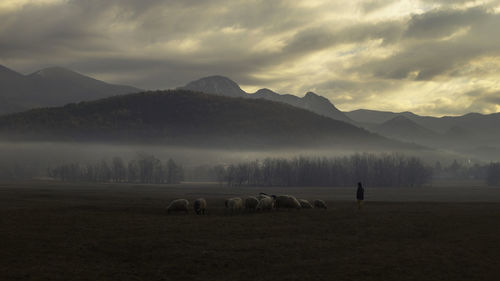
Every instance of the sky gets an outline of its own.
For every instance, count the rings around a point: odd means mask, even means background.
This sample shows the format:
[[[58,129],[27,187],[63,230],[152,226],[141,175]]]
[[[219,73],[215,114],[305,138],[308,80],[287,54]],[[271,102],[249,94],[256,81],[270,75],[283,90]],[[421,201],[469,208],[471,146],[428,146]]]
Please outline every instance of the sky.
[[[488,1],[441,0],[401,1],[382,0],[362,1],[336,1],[326,0],[290,1],[154,0],[0,0],[0,64],[25,74],[50,66],[62,66],[107,82],[130,85],[145,89],[165,89],[177,87],[205,76],[224,75],[235,81],[247,92],[253,92],[260,88],[268,88],[277,92],[303,96],[308,90],[324,96],[341,110],[348,111],[360,108],[393,111],[411,111],[418,114],[435,116],[460,115],[470,112],[491,113],[500,112],[500,0]]]

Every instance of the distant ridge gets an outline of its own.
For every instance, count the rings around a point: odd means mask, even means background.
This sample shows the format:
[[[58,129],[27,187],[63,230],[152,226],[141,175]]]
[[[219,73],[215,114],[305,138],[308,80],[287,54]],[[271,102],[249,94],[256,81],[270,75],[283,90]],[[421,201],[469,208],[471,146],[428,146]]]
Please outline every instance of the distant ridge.
[[[417,115],[411,112],[401,112],[397,113],[393,112],[360,109],[349,112],[345,112],[351,119],[367,128],[372,129],[388,121],[397,117],[404,117],[412,121],[422,127],[439,134],[448,134],[460,131],[463,136],[467,131],[471,134],[477,133],[487,135],[500,136],[500,113],[485,114],[475,113],[470,113],[460,116],[447,116],[439,117],[423,116]]]
[[[137,92],[141,91],[140,89],[128,86],[117,85],[109,84],[61,67],[51,67],[40,70],[28,75],[22,75],[5,67],[0,65],[0,114],[16,112],[38,107],[42,107],[63,105],[71,102],[75,102],[98,99],[115,95]]]
[[[408,119],[412,120],[416,117],[421,117],[409,111],[396,113],[395,112],[383,111],[372,110],[364,109],[359,109],[352,111],[348,112],[344,112],[350,119],[356,122],[361,123],[366,123],[381,124],[390,120],[396,117],[401,116],[407,117]]]
[[[405,141],[413,142],[430,147],[458,152],[472,158],[477,157],[491,161],[498,161],[500,158],[500,113],[485,114],[475,113],[470,113],[460,116],[448,116],[440,117],[420,116],[410,112],[402,112],[398,113],[361,109],[345,113],[360,126],[373,132],[389,137]]]
[[[421,140],[434,139],[438,137],[436,133],[426,128],[419,125],[405,116],[401,115],[393,118],[383,123],[376,127],[375,131],[380,134],[389,137],[401,140],[408,141],[416,141]]]
[[[0,135],[5,140],[42,140],[141,143],[148,143],[216,147],[260,148],[268,146],[275,147],[284,147],[291,146],[303,148],[327,147],[332,148],[352,148],[421,149],[419,147],[387,139],[347,123],[322,116],[309,111],[285,104],[261,99],[238,99],[184,90],[170,90],[168,91],[146,92],[112,97],[89,102],[82,102],[61,107],[37,109],[0,117]]]
[[[190,82],[180,89],[184,89],[206,93],[232,97],[253,98],[264,99],[287,104],[314,112],[323,116],[349,123],[353,123],[352,120],[339,110],[327,99],[312,92],[308,92],[305,96],[301,98],[293,95],[285,94],[279,94],[266,88],[261,89],[254,93],[247,93],[241,89],[237,83],[226,77],[222,76],[210,76]]]

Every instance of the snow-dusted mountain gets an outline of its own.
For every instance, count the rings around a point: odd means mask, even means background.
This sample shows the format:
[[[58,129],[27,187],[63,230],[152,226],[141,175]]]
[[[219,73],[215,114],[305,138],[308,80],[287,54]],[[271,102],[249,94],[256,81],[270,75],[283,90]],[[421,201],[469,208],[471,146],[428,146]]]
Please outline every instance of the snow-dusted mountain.
[[[237,83],[226,77],[222,76],[209,76],[189,83],[185,86],[180,88],[184,89],[207,93],[232,97],[257,98],[280,102],[311,111],[320,115],[334,119],[350,123],[354,123],[346,115],[339,110],[326,98],[311,92],[306,93],[303,98],[287,94],[280,94],[266,88],[261,89],[254,93],[247,93],[241,89]]]

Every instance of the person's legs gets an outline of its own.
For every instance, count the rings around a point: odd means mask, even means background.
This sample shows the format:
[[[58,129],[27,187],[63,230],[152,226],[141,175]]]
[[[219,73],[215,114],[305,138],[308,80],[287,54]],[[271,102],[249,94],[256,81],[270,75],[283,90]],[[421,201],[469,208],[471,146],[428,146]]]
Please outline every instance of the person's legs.
[[[363,200],[358,200],[358,209],[361,210],[363,204]]]

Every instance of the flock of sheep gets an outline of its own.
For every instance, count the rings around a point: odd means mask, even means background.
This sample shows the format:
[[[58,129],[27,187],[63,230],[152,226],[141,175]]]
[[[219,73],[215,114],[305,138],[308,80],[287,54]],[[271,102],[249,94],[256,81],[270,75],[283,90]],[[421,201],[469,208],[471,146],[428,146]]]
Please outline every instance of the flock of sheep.
[[[240,211],[244,209],[248,211],[269,211],[282,208],[287,209],[313,209],[311,208],[327,209],[326,203],[322,200],[314,200],[312,205],[308,200],[302,199],[297,199],[296,197],[289,195],[269,195],[261,192],[258,196],[250,196],[243,199],[239,197],[230,198],[225,201],[225,208],[232,213]],[[185,199],[175,199],[167,206],[167,213],[176,212],[189,212],[189,201]],[[200,215],[206,213],[207,207],[207,201],[203,198],[198,198],[193,203],[193,208],[196,214]]]

